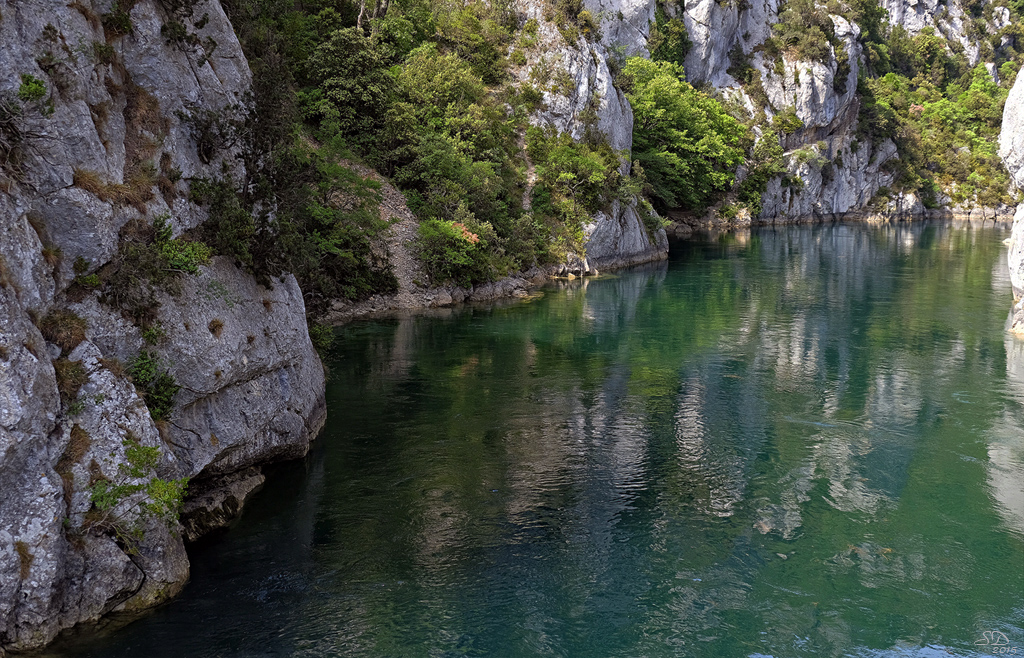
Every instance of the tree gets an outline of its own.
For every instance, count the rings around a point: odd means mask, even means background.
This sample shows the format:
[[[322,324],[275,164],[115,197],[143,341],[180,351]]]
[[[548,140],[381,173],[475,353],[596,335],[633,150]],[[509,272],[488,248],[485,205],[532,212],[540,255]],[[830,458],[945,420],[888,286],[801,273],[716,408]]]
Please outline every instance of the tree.
[[[622,71],[633,81],[633,88],[627,95],[634,112],[634,156],[641,164],[653,189],[653,201],[660,211],[672,208],[699,209],[711,204],[717,195],[729,189],[733,183],[736,166],[743,162],[744,154],[740,143],[747,129],[726,113],[720,103],[695,89],[682,79],[682,68],[670,62],[654,62],[640,58],[630,58]]]

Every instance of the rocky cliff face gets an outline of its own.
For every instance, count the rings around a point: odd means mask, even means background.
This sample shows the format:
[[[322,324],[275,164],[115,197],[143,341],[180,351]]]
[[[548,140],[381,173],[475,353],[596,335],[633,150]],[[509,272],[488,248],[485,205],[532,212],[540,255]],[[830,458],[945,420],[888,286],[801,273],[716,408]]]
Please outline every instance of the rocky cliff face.
[[[742,103],[753,114],[764,109],[767,119],[791,107],[804,126],[783,138],[789,175],[804,182],[802,188],[784,184],[783,177],[772,180],[764,196],[762,213],[755,220],[763,222],[783,222],[842,213],[863,208],[879,188],[892,182],[883,165],[896,154],[895,145],[888,140],[878,145],[855,137],[859,105],[855,91],[862,58],[859,27],[836,14],[831,17],[843,54],[833,47],[825,61],[800,61],[784,55],[781,67],[766,61],[759,48],[771,34],[772,26],[778,19],[779,3],[773,0],[736,4],[703,0],[686,6],[682,16],[694,45],[686,59],[687,76],[694,83],[709,82],[726,96]],[[764,93],[764,99],[753,98],[727,71],[741,57],[748,60]],[[849,66],[840,66],[840,54]]]
[[[959,0],[950,0],[943,2],[936,0],[881,0],[880,4],[889,12],[889,20],[895,25],[902,25],[910,34],[915,35],[926,29],[932,29],[937,34],[962,47],[972,67],[980,61],[981,52],[980,37],[969,25],[974,20]],[[1011,16],[1009,9],[1005,7],[992,7],[988,23],[992,33],[1010,24]]]
[[[250,71],[229,22],[217,0],[189,2],[82,0],[65,5],[32,0],[0,0],[0,222],[0,612],[0,652],[40,647],[62,629],[116,610],[139,610],[176,594],[189,575],[182,535],[192,538],[228,521],[262,479],[258,467],[266,461],[303,455],[324,418],[323,373],[307,334],[301,290],[291,276],[262,285],[222,257],[181,278],[180,291],[156,293],[150,334],[101,299],[86,282],[117,259],[134,223],[167,217],[173,235],[182,236],[207,218],[187,197],[189,180],[219,172],[221,163],[201,155],[185,117],[195,109],[218,111],[242,100],[250,83]],[[664,9],[683,19],[693,44],[685,63],[690,81],[708,84],[767,120],[790,106],[804,125],[784,138],[788,170],[803,186],[784,185],[782,177],[770,182],[759,221],[781,221],[858,210],[891,178],[884,165],[897,154],[893,143],[857,140],[857,80],[863,58],[856,25],[832,15],[837,44],[822,61],[766,62],[760,50],[780,9],[778,0],[733,3],[700,0]],[[553,83],[543,85],[544,107],[532,120],[578,138],[594,128],[623,156],[623,171],[628,171],[633,122],[630,106],[614,82],[613,70],[622,57],[646,54],[655,0],[584,0],[600,29],[568,42],[538,0],[520,0],[520,12],[538,22],[537,41],[516,73],[525,83],[533,70],[551,70]],[[586,255],[570,266],[582,272],[665,258],[665,232],[646,228],[636,203],[616,202],[585,226]],[[885,0],[892,19],[913,32],[933,26],[978,60],[981,46],[969,36],[966,14],[955,0],[942,15],[929,1]],[[145,352],[180,385],[159,422],[123,366]],[[1019,186],[1024,187],[1024,81],[1020,78],[1006,106],[1002,155]],[[191,479],[181,528],[144,511],[152,485]],[[432,290],[426,303],[438,305],[524,291],[528,281],[518,278],[470,290]],[[1016,297],[1024,291],[1024,211],[1018,211],[1010,260]],[[763,94],[752,94],[728,72],[741,57],[754,71]],[[120,501],[95,504],[104,482],[127,487]],[[409,216],[400,223],[409,237],[416,221]],[[64,318],[65,327],[47,325],[47,318]]]
[[[20,0],[0,3],[0,93],[2,97],[0,174],[0,490],[0,652],[40,647],[62,629],[116,610],[139,610],[174,595],[189,577],[180,529],[144,512],[149,485],[189,478],[206,497],[188,508],[205,522],[191,524],[196,533],[229,515],[220,508],[238,508],[238,481],[259,478],[250,467],[272,459],[302,455],[324,419],[322,368],[308,338],[302,295],[290,276],[266,288],[220,258],[183,280],[178,294],[157,293],[155,323],[164,334],[147,346],[139,329],[82,284],[117,256],[129,221],[167,216],[175,235],[204,221],[202,210],[187,201],[187,180],[216,172],[220,164],[203,162],[182,114],[194,107],[215,109],[239,102],[250,84],[247,62],[218,2],[199,1],[190,17],[167,13],[176,4],[139,0],[123,15],[111,1],[56,3]],[[150,350],[180,385],[166,420],[156,421],[123,367],[144,349]],[[104,510],[94,505],[98,483],[127,486],[122,501]],[[169,25],[183,27],[185,36],[177,39]]]
[[[1024,190],[1024,75],[1018,75],[1004,107],[1003,121],[1000,136],[1000,146],[999,153],[1019,190]],[[1024,202],[1016,208],[1009,246],[1008,263],[1014,300],[1013,315],[1011,321],[1011,330],[1024,337]]]
[[[838,15],[831,16],[839,47],[829,46],[830,54],[822,61],[800,61],[785,53],[780,64],[766,61],[760,48],[770,35],[783,4],[775,0],[758,0],[748,3],[720,3],[713,0],[699,0],[674,11],[682,17],[693,46],[686,58],[687,78],[694,84],[708,83],[723,95],[744,105],[752,115],[763,109],[768,123],[776,113],[792,108],[804,126],[783,138],[788,176],[772,180],[763,199],[763,211],[754,221],[777,223],[863,210],[879,189],[894,182],[885,164],[898,156],[896,145],[888,139],[878,143],[857,135],[859,104],[857,81],[864,62],[859,26]],[[981,37],[967,24],[973,20],[956,0],[941,8],[931,0],[884,0],[891,24],[903,26],[911,35],[929,27],[956,47],[964,49],[972,66],[980,60]],[[756,71],[754,77],[764,96],[758,98],[728,72],[741,58]],[[910,196],[892,201],[886,211],[895,215],[918,215],[927,212],[919,200]],[[991,34],[1008,24],[1010,14],[1006,8],[994,8],[987,22]],[[973,215],[970,208],[950,208],[954,211]],[[787,185],[787,180],[801,180],[802,186]],[[978,212],[979,217],[991,218],[992,211]],[[703,221],[714,223],[713,213]],[[989,71],[997,77],[994,66]]]
[[[531,119],[535,125],[551,126],[580,140],[590,125],[605,136],[613,149],[624,153],[623,172],[629,172],[629,155],[632,146],[633,114],[626,96],[614,85],[611,59],[647,54],[646,46],[650,26],[654,19],[655,2],[651,0],[586,0],[584,7],[600,20],[599,38],[581,36],[576,43],[569,44],[546,12],[545,4],[531,0],[522,0],[518,5],[524,17],[538,21],[537,44],[527,52],[527,61],[514,72],[524,82],[529,81],[532,70],[549,67],[565,84],[548,85],[543,92],[544,108]],[[664,229],[649,231],[642,220],[636,203],[616,203],[605,212],[597,213],[585,228],[585,256],[579,264],[569,263],[577,270],[605,269],[662,259],[667,256],[667,240]]]

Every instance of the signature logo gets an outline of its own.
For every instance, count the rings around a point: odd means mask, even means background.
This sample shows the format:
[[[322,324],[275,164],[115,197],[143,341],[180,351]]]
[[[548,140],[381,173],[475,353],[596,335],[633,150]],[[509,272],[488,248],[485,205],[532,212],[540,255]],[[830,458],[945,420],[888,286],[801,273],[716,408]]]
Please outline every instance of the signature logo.
[[[1017,655],[1019,651],[1019,647],[1015,646],[1010,646],[1010,642],[1007,636],[1001,632],[994,629],[989,631],[984,631],[979,639],[975,641],[974,645],[989,647],[988,651],[995,654]]]
[[[1010,644],[1009,640],[1005,634],[999,631],[993,630],[983,632],[982,637],[973,644],[983,646],[1006,646]]]

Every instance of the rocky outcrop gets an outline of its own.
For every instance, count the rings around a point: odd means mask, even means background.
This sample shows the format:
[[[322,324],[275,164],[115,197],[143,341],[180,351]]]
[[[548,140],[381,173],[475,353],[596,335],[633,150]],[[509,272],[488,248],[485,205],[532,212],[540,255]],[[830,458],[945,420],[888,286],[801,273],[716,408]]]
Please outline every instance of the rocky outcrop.
[[[600,212],[595,215],[592,223],[583,228],[587,237],[587,266],[599,271],[613,269],[667,258],[668,242],[664,228],[652,231],[645,227],[640,215],[643,211],[634,203],[625,204],[615,200],[607,212]]]
[[[782,223],[840,214],[863,208],[879,188],[893,181],[883,165],[897,154],[895,145],[888,140],[878,145],[856,136],[859,105],[856,90],[861,61],[860,28],[839,15],[831,16],[839,46],[829,48],[830,54],[822,61],[801,61],[784,54],[780,62],[767,62],[760,47],[770,35],[781,5],[776,0],[756,0],[751,3],[720,3],[710,0],[686,4],[681,13],[693,46],[686,58],[686,75],[693,84],[709,83],[726,96],[745,106],[752,116],[763,110],[769,122],[775,114],[791,109],[804,126],[783,136],[788,176],[771,180],[763,199],[762,213],[751,221],[762,223]],[[742,86],[727,70],[738,64],[741,57],[752,67],[763,98]]]
[[[1018,190],[1024,191],[1024,75],[1018,75],[1005,104],[1000,139],[999,152]],[[1024,202],[1017,206],[1009,243],[1008,263],[1014,299],[1013,314],[1011,320],[1011,328],[1015,333],[1024,336]]]
[[[647,56],[646,46],[656,4],[650,0],[586,0],[584,7],[600,21],[600,33],[581,36],[571,45],[548,14],[544,3],[522,0],[519,7],[525,18],[536,20],[538,25],[535,44],[527,50],[525,63],[512,71],[523,82],[536,82],[537,71],[548,71],[551,79],[542,84],[544,106],[530,119],[534,125],[550,126],[579,140],[583,138],[588,129],[595,129],[606,138],[611,148],[623,154],[622,173],[629,173],[633,125],[632,110],[622,91],[616,87],[612,71],[627,56]],[[570,258],[570,268],[577,259],[581,264],[577,269],[587,272],[591,266],[604,269],[663,259],[667,256],[667,240],[663,229],[648,230],[641,219],[637,204],[615,202],[606,211],[595,214],[585,230],[585,254]]]
[[[216,173],[220,163],[202,161],[184,116],[193,108],[215,110],[241,101],[251,81],[247,62],[218,1],[198,1],[192,19],[168,15],[165,3],[148,0],[134,2],[130,14],[118,15],[112,2],[0,2],[0,93],[8,107],[22,107],[16,122],[4,125],[22,136],[20,151],[0,158],[0,503],[0,651],[38,648],[63,629],[114,611],[141,610],[174,595],[188,579],[188,564],[179,527],[144,511],[150,484],[192,479],[198,495],[188,501],[190,538],[224,521],[252,488],[253,470],[266,461],[302,455],[324,419],[323,370],[308,337],[302,296],[292,276],[262,286],[227,260],[216,259],[197,276],[185,276],[177,295],[159,292],[150,346],[139,329],[74,280],[98,272],[119,252],[127,223],[165,215],[176,235],[205,221],[203,210],[187,201],[187,179]],[[125,365],[144,349],[152,352],[180,386],[166,419],[155,423],[141,393],[125,374]],[[40,329],[49,317],[75,318],[72,338],[54,338],[61,328],[51,326],[46,335],[62,344],[48,343]],[[98,482],[129,487],[111,505],[95,506]],[[162,28],[173,18],[194,37],[175,41]]]
[[[913,35],[919,34],[922,30],[931,29],[935,34],[943,37],[962,48],[971,66],[976,65],[980,60],[981,51],[980,42],[982,37],[973,26],[974,19],[959,0],[880,0],[880,4],[888,11],[889,21],[895,25],[900,25]],[[1011,16],[1008,7],[993,7],[988,20],[986,32],[993,34],[1010,24]]]
[[[674,5],[669,5],[670,11],[681,16],[692,44],[685,61],[687,79],[694,85],[707,82],[719,89],[741,90],[740,85],[727,71],[733,64],[730,54],[738,47],[745,56],[750,56],[771,34],[771,25],[776,22],[780,3],[776,0],[757,0],[745,3],[723,3],[712,0],[699,0],[693,3],[687,2],[681,11]]]

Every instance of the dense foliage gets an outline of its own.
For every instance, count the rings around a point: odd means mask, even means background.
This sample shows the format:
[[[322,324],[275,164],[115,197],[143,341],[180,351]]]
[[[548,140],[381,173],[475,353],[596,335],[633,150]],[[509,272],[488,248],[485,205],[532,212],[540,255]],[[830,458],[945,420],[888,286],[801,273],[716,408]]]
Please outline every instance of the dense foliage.
[[[917,192],[926,204],[934,207],[945,190],[955,202],[977,203],[988,207],[1013,202],[1008,192],[1009,178],[997,154],[997,143],[1004,103],[1019,64],[1005,57],[1016,55],[1011,46],[1004,51],[1000,68],[1002,82],[997,86],[983,64],[970,68],[963,53],[949,54],[946,47],[947,41],[927,29],[912,38],[901,26],[891,26],[883,19],[866,31],[870,67],[867,75],[861,79],[858,90],[862,96],[860,132],[877,140],[894,138],[901,157],[893,163],[896,169],[895,191]]]
[[[685,82],[682,65],[690,46],[683,22],[659,5],[648,41],[653,60],[628,59],[614,52],[609,65],[635,111],[633,168],[628,153],[614,153],[594,126],[596,113],[584,111],[581,140],[529,126],[528,119],[541,105],[544,91],[573,92],[574,81],[543,65],[533,67],[529,83],[518,83],[510,68],[525,64],[524,51],[536,44],[538,23],[519,14],[510,1],[366,0],[230,0],[226,5],[257,75],[253,98],[234,118],[191,116],[202,152],[209,158],[231,146],[238,147],[246,179],[224,178],[194,185],[194,198],[209,205],[213,218],[204,241],[259,274],[298,273],[314,314],[336,297],[358,298],[395,287],[393,275],[371,246],[385,226],[377,217],[378,190],[341,164],[346,160],[363,161],[397,184],[421,222],[418,253],[433,281],[472,284],[560,258],[582,248],[582,226],[593,213],[645,190],[657,208],[701,210],[721,200],[733,188],[738,165],[745,165],[747,177],[733,192],[756,214],[766,182],[784,173],[780,136],[801,129],[794,113],[778,107],[770,128],[758,113],[741,125],[722,103]],[[995,155],[994,139],[1016,52],[1000,40],[1011,27],[988,39],[990,54],[1003,65],[1003,84],[993,84],[981,68],[968,71],[962,54],[948,54],[945,40],[925,31],[914,38],[888,24],[886,13],[874,0],[786,1],[763,51],[767,59],[838,60],[835,92],[847,92],[848,51],[831,18],[837,13],[859,23],[868,65],[857,89],[862,98],[862,134],[875,138],[895,137],[900,151],[896,189],[919,192],[932,203],[941,189],[954,190],[953,198],[991,204],[1006,201],[1006,177]],[[545,4],[544,17],[556,21],[567,42],[598,38],[598,20],[576,0],[558,0]],[[768,104],[758,73],[740,51],[730,72],[744,82],[755,103]],[[755,149],[750,127],[759,123],[765,130]],[[974,8],[977,29],[987,8]]]
[[[701,209],[711,204],[732,186],[737,166],[744,161],[745,152],[741,144],[746,136],[746,128],[727,113],[720,103],[694,88],[682,79],[682,68],[672,62],[630,58],[622,71],[631,81],[631,90],[627,95],[634,111],[634,156],[641,164],[649,182],[652,198],[659,209],[679,208]]]
[[[580,250],[580,208],[592,210],[612,196],[582,201],[561,174],[598,166],[602,180],[616,177],[621,161],[596,139],[580,147],[548,148],[534,147],[549,138],[532,138],[528,164],[520,141],[527,128],[526,118],[540,104],[541,94],[535,86],[512,84],[509,73],[508,49],[536,32],[536,21],[522,23],[508,3],[479,1],[455,4],[442,0],[400,0],[368,9],[343,0],[299,4],[282,0],[239,0],[228,5],[255,67],[274,66],[277,78],[292,82],[293,129],[318,145],[335,145],[389,177],[404,193],[423,225],[419,251],[436,283],[449,280],[470,283],[492,279],[509,271],[564,257],[568,250]],[[576,28],[588,34],[596,28],[586,14],[564,3],[555,10],[572,14]],[[457,237],[456,223],[480,238],[475,244],[459,244],[438,236]],[[532,191],[527,188],[526,171],[531,163],[539,173],[559,168],[559,176],[540,175]],[[380,287],[371,277],[363,277],[371,287]],[[246,249],[236,249],[245,261]]]
[[[859,25],[865,61],[857,91],[861,100],[860,137],[870,137],[877,143],[890,138],[896,142],[900,157],[889,164],[896,175],[894,191],[915,192],[932,208],[939,203],[941,194],[948,194],[954,202],[992,206],[1013,201],[1007,193],[1009,180],[995,151],[1003,104],[1022,57],[1017,48],[1024,31],[1016,6],[1002,2],[963,2],[969,14],[963,23],[967,35],[979,43],[981,61],[994,63],[1001,79],[997,85],[982,64],[972,68],[962,47],[955,39],[943,37],[928,27],[913,37],[901,26],[889,24],[887,10],[876,0],[831,1],[819,4],[811,0],[786,0],[771,38],[763,45],[765,56],[781,70],[782,58],[806,61],[828,61],[831,50],[838,62],[834,90],[844,93],[849,66],[847,49],[836,36],[831,15],[843,16]],[[994,31],[994,12],[1004,5],[1012,12],[1007,26]],[[942,8],[936,19],[942,21],[948,9]]]

